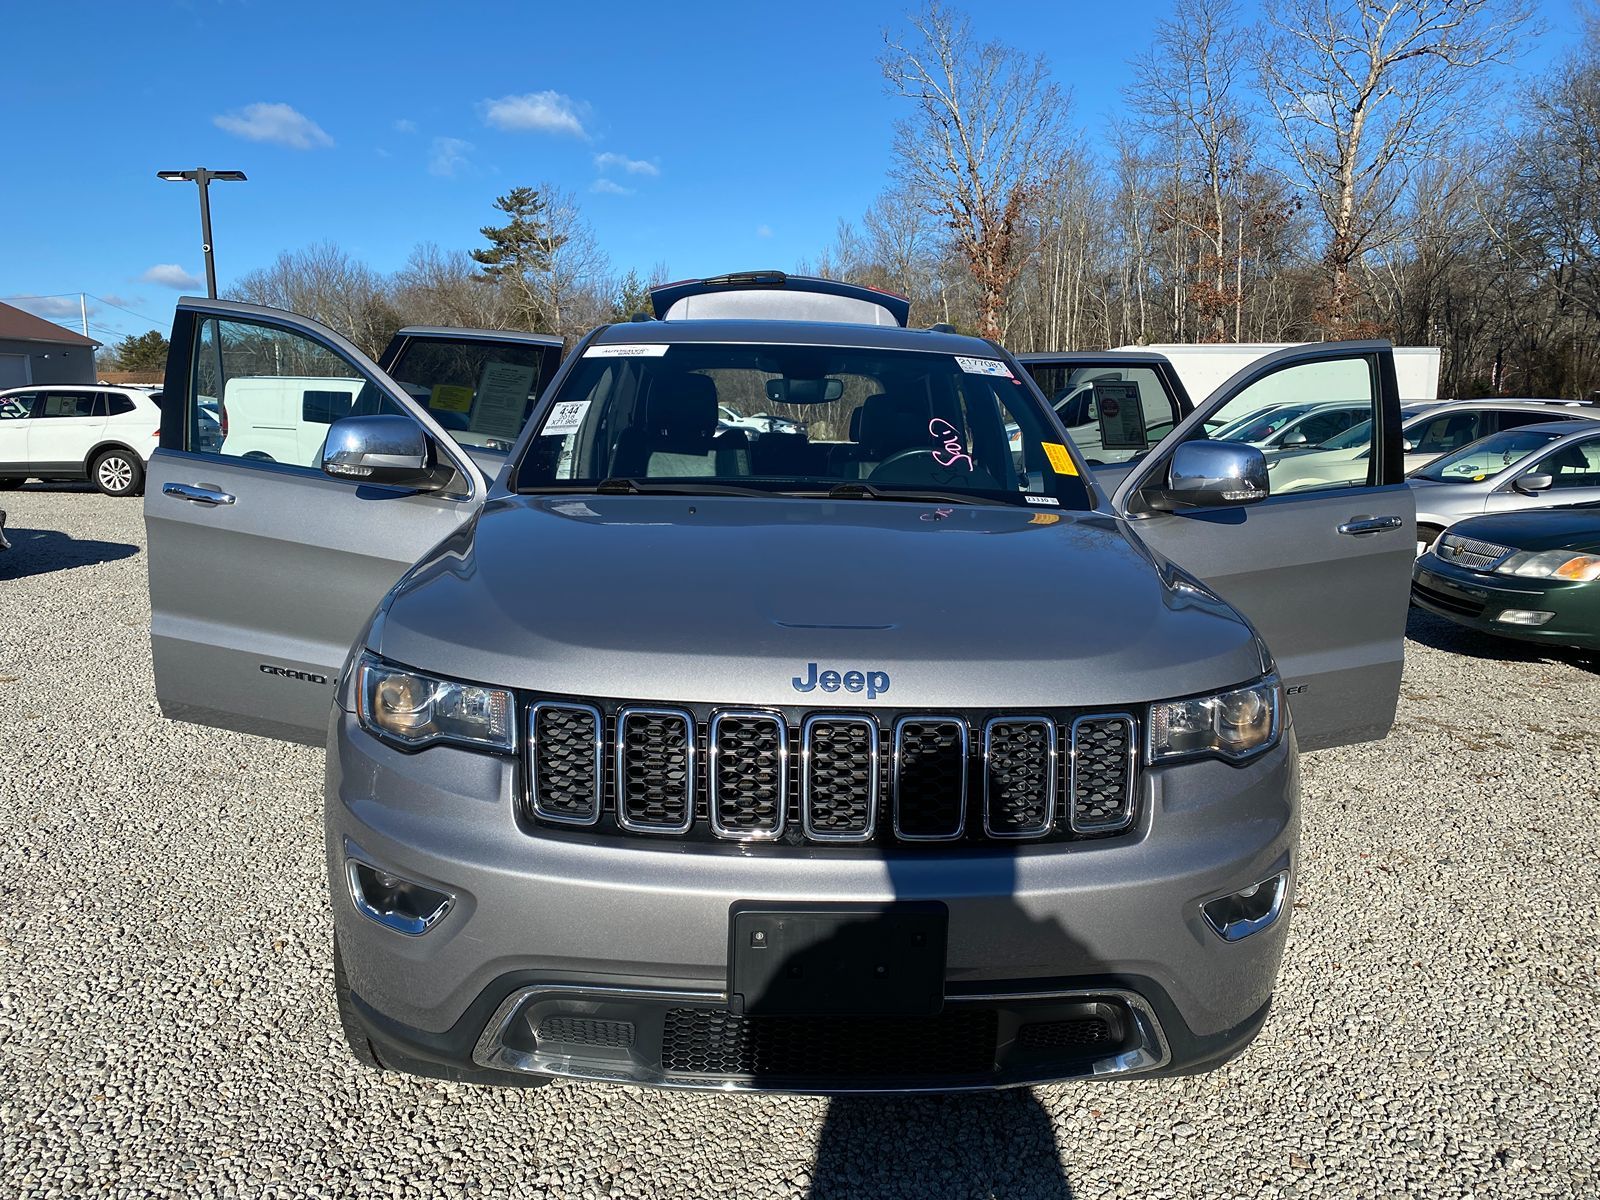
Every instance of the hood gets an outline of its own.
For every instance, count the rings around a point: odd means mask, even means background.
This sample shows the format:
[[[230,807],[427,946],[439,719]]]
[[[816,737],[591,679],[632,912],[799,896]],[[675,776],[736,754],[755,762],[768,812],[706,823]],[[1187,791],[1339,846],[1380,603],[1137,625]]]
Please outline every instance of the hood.
[[[1523,550],[1571,549],[1582,553],[1600,553],[1600,502],[1580,505],[1528,509],[1469,518],[1452,526],[1449,532]]]
[[[1253,678],[1261,672],[1261,654],[1252,630],[1230,609],[1151,556],[1109,515],[991,506],[723,497],[582,495],[499,498],[397,584],[369,638],[372,648],[392,661],[467,680],[564,695],[762,706],[1027,708],[1123,704],[1208,691]]]

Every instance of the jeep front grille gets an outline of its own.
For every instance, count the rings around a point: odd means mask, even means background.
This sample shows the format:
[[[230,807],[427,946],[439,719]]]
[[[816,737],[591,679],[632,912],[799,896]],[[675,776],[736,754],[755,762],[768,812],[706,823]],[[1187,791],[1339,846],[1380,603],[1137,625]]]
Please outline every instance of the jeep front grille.
[[[718,709],[710,706],[670,707],[622,702],[540,699],[527,709],[526,813],[535,823],[592,827],[600,832],[791,844],[872,843],[911,845],[1084,838],[1123,833],[1137,817],[1139,724],[1128,713],[840,713],[782,709]]]

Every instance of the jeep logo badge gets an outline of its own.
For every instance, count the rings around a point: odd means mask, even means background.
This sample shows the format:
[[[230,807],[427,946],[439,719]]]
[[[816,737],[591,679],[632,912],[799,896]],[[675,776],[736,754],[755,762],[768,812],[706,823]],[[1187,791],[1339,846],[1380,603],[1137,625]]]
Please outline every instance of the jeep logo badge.
[[[820,687],[824,692],[833,693],[842,690],[852,693],[864,693],[868,699],[874,699],[890,690],[890,677],[885,671],[837,670],[820,670],[817,663],[811,662],[806,665],[805,672],[792,678],[792,685],[798,692],[809,693]]]

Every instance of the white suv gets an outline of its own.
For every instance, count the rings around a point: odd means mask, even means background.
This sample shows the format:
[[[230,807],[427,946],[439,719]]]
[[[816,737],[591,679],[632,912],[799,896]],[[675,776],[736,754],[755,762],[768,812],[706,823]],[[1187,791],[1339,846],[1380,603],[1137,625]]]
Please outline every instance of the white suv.
[[[97,386],[55,385],[18,388],[0,392],[0,490],[18,487],[28,478],[89,480],[108,496],[134,495],[142,491],[146,463],[158,444],[160,421],[159,394],[139,389]]]

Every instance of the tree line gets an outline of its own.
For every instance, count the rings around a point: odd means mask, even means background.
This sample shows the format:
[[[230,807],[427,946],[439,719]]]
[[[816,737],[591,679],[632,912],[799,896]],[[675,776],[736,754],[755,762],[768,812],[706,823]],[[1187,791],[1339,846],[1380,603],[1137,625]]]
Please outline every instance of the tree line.
[[[912,297],[915,323],[945,322],[1023,351],[1202,341],[1293,341],[1374,336],[1443,348],[1441,395],[1585,395],[1600,383],[1600,14],[1589,12],[1579,41],[1544,75],[1520,78],[1514,103],[1499,106],[1497,90],[1533,26],[1521,0],[1268,0],[1258,21],[1245,23],[1231,0],[1180,1],[1130,63],[1121,112],[1091,141],[1044,57],[977,36],[969,17],[934,0],[885,38],[878,62],[899,113],[882,194],[800,270],[892,289]],[[289,253],[238,280],[229,294],[320,319],[375,354],[402,323],[536,329],[575,338],[594,325],[648,310],[648,284],[667,270],[614,272],[571,192],[548,185],[515,188],[494,202],[498,222],[482,226],[475,249],[418,245],[398,272],[382,275],[328,243]]]

